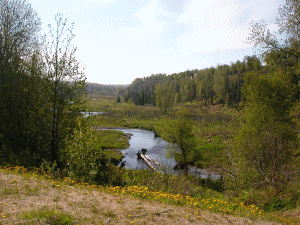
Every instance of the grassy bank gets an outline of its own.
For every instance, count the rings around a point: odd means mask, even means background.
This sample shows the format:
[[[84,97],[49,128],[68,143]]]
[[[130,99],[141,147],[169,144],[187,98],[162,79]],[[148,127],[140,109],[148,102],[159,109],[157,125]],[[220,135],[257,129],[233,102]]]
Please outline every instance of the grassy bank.
[[[96,131],[95,136],[96,149],[102,149],[104,154],[108,159],[113,158],[114,158],[119,161],[124,157],[120,151],[120,150],[129,148],[129,136],[120,131],[114,130],[105,130],[99,129],[96,127],[94,127]]]
[[[125,149],[129,147],[128,138],[129,137],[122,132],[114,130],[98,130],[97,132],[98,136],[97,141],[97,146],[102,149],[107,158],[114,158],[120,161],[123,157],[122,153],[120,151],[121,149]]]
[[[300,222],[299,218],[287,215],[287,213],[268,213],[253,205],[247,205],[235,198],[227,199],[220,195],[208,196],[195,196],[176,194],[160,191],[155,191],[145,186],[128,185],[124,187],[106,187],[77,182],[66,178],[59,180],[55,180],[48,174],[43,173],[43,171],[36,169],[29,171],[21,167],[15,168],[2,168],[0,171],[1,184],[0,189],[1,196],[0,201],[0,206],[1,216],[0,221],[3,225],[12,223],[23,224],[103,224],[108,221],[112,224],[187,224],[195,223],[200,224],[281,224],[297,224]]]

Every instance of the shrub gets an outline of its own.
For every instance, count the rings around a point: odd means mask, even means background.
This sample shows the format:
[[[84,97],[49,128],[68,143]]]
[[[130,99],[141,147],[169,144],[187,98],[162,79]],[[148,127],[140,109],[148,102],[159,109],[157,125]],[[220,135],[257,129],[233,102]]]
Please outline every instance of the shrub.
[[[118,185],[119,186],[124,184],[124,168],[119,168],[110,163],[108,159],[105,155],[102,149],[98,147],[99,145],[99,132],[91,129],[82,124],[81,120],[78,120],[79,125],[79,129],[72,136],[68,141],[66,151],[66,160],[67,168],[66,168],[68,175],[74,179],[92,183],[96,182],[97,184],[106,185],[104,184]],[[104,135],[107,133],[103,132],[102,135]]]
[[[97,148],[95,140],[96,140],[96,135],[95,131],[83,125],[80,119],[78,121],[79,125],[79,129],[75,131],[73,135],[67,140],[66,155],[67,168],[68,175],[74,179],[81,180],[86,182],[95,180],[97,174],[100,169],[99,167],[103,166],[103,163],[101,164],[98,163],[99,159],[102,163],[103,161],[107,162],[108,161],[105,157],[101,148]]]

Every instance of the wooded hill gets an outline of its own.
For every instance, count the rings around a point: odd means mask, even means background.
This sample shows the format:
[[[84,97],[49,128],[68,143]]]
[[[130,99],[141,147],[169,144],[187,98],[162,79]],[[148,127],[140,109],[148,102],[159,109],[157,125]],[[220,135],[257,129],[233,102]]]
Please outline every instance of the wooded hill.
[[[125,90],[129,85],[108,85],[100,84],[96,83],[86,82],[86,88],[87,94],[102,95],[104,95],[115,96],[124,94]]]
[[[242,61],[238,61],[229,65],[219,65],[216,67],[207,68],[200,70],[188,70],[184,72],[176,73],[169,75],[160,73],[158,74],[152,74],[151,76],[142,78],[136,78],[127,89],[124,95],[124,99],[127,103],[129,99],[136,105],[143,105],[147,104],[154,105],[160,105],[162,100],[168,101],[172,104],[176,104],[195,101],[196,100],[204,100],[206,104],[222,103],[230,106],[234,106],[241,101],[241,86],[242,88],[244,74],[248,72],[260,70],[264,68],[257,56],[246,56]],[[157,97],[155,101],[155,96]]]

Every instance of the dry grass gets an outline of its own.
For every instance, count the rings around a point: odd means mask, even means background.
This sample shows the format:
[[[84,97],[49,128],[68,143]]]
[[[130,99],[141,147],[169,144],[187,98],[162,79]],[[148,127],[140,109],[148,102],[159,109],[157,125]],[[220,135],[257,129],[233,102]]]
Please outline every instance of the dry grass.
[[[261,221],[256,221],[246,218],[241,218],[223,214],[218,214],[206,211],[203,211],[188,207],[169,205],[150,200],[136,198],[128,196],[110,194],[92,187],[71,186],[53,181],[40,178],[34,178],[24,175],[16,175],[3,170],[0,174],[0,211],[1,213],[0,224],[40,224],[37,219],[24,219],[24,213],[31,211],[38,211],[46,208],[57,212],[61,212],[74,218],[74,224],[103,224],[108,220],[107,224],[191,224],[277,224],[273,222]]]

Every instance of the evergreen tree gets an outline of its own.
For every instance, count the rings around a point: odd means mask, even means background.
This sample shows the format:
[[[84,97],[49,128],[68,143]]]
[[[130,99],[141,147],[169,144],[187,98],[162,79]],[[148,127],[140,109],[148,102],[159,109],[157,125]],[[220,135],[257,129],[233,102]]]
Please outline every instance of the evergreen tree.
[[[116,102],[119,103],[121,102],[120,96],[118,95]]]

